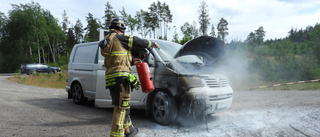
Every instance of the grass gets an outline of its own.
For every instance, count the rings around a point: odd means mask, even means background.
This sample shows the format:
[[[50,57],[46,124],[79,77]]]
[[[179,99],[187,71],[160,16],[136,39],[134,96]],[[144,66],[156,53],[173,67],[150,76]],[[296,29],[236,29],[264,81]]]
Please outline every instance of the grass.
[[[235,90],[237,91],[252,90],[320,90],[320,84],[319,82],[309,83],[304,83],[288,85],[278,86],[274,87],[258,88],[261,86],[269,86],[277,84],[281,84],[280,83],[262,82],[249,83],[245,83],[240,81],[241,82],[234,83],[230,83],[231,87]]]
[[[40,87],[53,88],[60,88],[62,89],[66,87],[66,75],[68,75],[64,72],[60,73],[52,74],[45,74],[39,73],[31,75],[23,76],[20,74],[14,75],[14,77],[10,77],[9,80],[22,84],[36,86]]]
[[[320,83],[318,82],[314,82],[316,83],[305,83],[299,84],[287,85],[275,87],[271,87],[259,89],[257,90],[319,90],[320,88]]]

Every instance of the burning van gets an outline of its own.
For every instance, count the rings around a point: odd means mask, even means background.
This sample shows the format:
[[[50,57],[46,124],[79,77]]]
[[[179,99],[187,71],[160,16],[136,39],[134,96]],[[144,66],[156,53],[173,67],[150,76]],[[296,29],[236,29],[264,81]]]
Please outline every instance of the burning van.
[[[151,40],[159,44],[160,49],[145,50],[145,53],[138,53],[144,58],[143,61],[148,63],[150,72],[154,83],[155,90],[150,93],[144,93],[140,90],[131,92],[131,108],[145,109],[152,114],[156,122],[163,125],[167,125],[173,123],[176,119],[178,113],[186,115],[200,116],[212,114],[216,112],[230,108],[233,97],[233,91],[228,82],[227,78],[222,75],[215,74],[214,67],[225,51],[224,44],[221,40],[207,36],[201,36],[183,45],[167,41],[159,40]],[[101,55],[98,46],[98,42],[87,43],[75,45],[71,54],[68,67],[68,74],[66,90],[68,93],[68,97],[73,99],[76,104],[83,104],[87,99],[91,99],[95,100],[95,107],[112,108],[110,92],[105,87],[104,75],[105,75],[104,59]],[[132,66],[132,72],[137,75],[136,66]],[[84,62],[80,59],[89,60]],[[81,52],[78,57],[78,52]]]

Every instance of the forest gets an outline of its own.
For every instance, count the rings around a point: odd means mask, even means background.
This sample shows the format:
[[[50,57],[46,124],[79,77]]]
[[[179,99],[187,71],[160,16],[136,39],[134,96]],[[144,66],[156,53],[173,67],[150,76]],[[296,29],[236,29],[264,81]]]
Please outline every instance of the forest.
[[[320,24],[299,29],[295,28],[288,30],[288,36],[280,39],[265,39],[266,32],[262,26],[251,32],[244,41],[238,40],[232,40],[227,44],[226,37],[228,34],[228,21],[223,18],[220,19],[217,26],[210,25],[210,18],[208,14],[208,5],[203,1],[200,2],[199,10],[198,22],[186,22],[183,26],[174,26],[174,22],[172,16],[169,5],[158,1],[152,3],[147,10],[138,10],[135,15],[127,14],[125,9],[113,9],[112,5],[106,2],[104,16],[102,22],[91,13],[86,14],[86,26],[78,19],[75,23],[71,23],[68,19],[67,12],[63,10],[62,21],[57,20],[59,17],[54,17],[49,10],[45,10],[38,3],[34,2],[23,4],[13,4],[8,16],[1,12],[0,13],[0,73],[19,72],[20,64],[33,63],[53,63],[56,65],[66,65],[72,48],[75,44],[94,41],[98,41],[99,29],[107,29],[112,18],[122,18],[126,23],[127,29],[130,34],[137,34],[144,38],[151,38],[168,40],[168,31],[174,31],[172,42],[183,44],[190,40],[199,36],[206,35],[216,37],[224,41],[227,49],[227,55],[221,60],[229,60],[234,55],[242,54],[243,59],[246,64],[244,68],[251,76],[256,76],[251,80],[270,81],[277,82],[318,79],[320,75]],[[183,36],[180,40],[177,31],[183,32]],[[197,29],[197,23],[200,27]],[[119,15],[116,10],[120,13]]]

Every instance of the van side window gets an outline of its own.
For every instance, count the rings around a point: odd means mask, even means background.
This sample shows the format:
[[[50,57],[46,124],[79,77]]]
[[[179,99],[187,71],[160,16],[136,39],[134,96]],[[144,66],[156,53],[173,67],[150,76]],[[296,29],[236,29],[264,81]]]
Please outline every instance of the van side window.
[[[97,50],[98,46],[94,46],[93,45],[89,46],[81,46],[77,47],[74,58],[73,63],[94,63],[95,61]]]

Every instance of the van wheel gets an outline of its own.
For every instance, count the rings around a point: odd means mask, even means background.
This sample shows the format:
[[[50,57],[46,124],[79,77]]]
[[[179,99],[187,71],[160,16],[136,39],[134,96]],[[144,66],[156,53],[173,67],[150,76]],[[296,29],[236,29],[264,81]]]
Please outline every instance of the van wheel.
[[[87,99],[88,98],[84,97],[82,88],[80,84],[79,83],[75,83],[72,87],[72,98],[74,103],[77,104],[85,104],[87,100]]]
[[[172,123],[175,121],[177,114],[177,109],[176,104],[172,97],[164,92],[160,91],[154,95],[152,102],[152,113],[155,120],[157,122],[162,125],[167,125]]]

